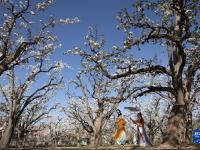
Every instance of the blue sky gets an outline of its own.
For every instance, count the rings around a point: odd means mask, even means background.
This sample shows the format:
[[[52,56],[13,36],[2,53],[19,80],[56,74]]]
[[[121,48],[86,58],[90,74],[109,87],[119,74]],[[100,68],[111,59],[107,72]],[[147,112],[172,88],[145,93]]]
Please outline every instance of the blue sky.
[[[75,46],[83,47],[84,43],[84,37],[87,33],[89,26],[97,26],[99,33],[105,35],[106,39],[106,48],[111,49],[113,45],[121,45],[126,36],[123,32],[116,29],[117,22],[115,18],[120,10],[124,8],[131,8],[134,1],[132,0],[55,0],[53,5],[45,12],[44,16],[46,19],[47,15],[52,15],[58,18],[72,18],[77,17],[81,20],[80,23],[71,25],[60,25],[55,28],[55,32],[63,46],[62,48],[57,50],[53,57],[53,59],[57,60],[61,59],[65,62],[72,66],[73,70],[64,70],[63,74],[65,78],[65,82],[75,78],[75,74],[79,68],[80,61],[78,57],[73,56],[69,56],[63,55],[64,51],[71,49]],[[137,57],[149,58],[154,56],[156,54],[164,56],[159,59],[161,64],[166,64],[166,60],[162,58],[167,54],[163,53],[162,47],[158,45],[154,46],[148,46],[142,46],[142,51],[134,50],[133,48],[133,54]],[[56,97],[61,103],[66,102],[65,92],[61,91]]]
[[[121,9],[126,8],[130,8],[134,2],[133,0],[123,0],[125,1],[119,0],[80,0],[55,0],[54,5],[49,8],[45,14],[53,15],[57,18],[73,18],[77,16],[81,21],[80,23],[71,25],[63,26],[57,26],[55,29],[55,33],[58,35],[59,39],[63,46],[60,50],[55,53],[55,59],[60,58],[67,62],[75,69],[77,68],[80,62],[72,56],[63,56],[63,52],[74,47],[74,46],[78,46],[82,47],[84,42],[84,37],[87,33],[89,26],[97,26],[98,32],[106,37],[106,44],[108,49],[111,49],[113,45],[121,45],[126,36],[123,32],[116,29],[117,22],[115,18],[117,14]],[[136,50],[132,51],[136,57],[144,57],[144,58],[153,56],[156,53],[163,53],[160,49],[162,47],[157,45],[151,47],[147,46],[143,46],[143,51],[139,52]]]
[[[59,56],[60,57],[61,57],[71,65],[76,68],[80,62],[76,61],[72,56],[68,57],[62,55],[62,52],[67,51],[65,50],[71,49],[75,46],[83,46],[84,41],[84,37],[87,33],[89,25],[90,26],[97,26],[99,33],[105,35],[106,37],[107,45],[110,49],[111,48],[113,44],[121,42],[125,37],[125,34],[123,37],[123,32],[117,30],[115,27],[117,23],[115,18],[117,14],[122,8],[131,6],[132,2],[131,0],[121,1],[123,0],[108,0],[110,1],[103,0],[99,1],[95,0],[86,0],[82,1],[78,0],[69,0],[65,1],[61,0],[55,0],[55,5],[54,5],[45,13],[50,14],[51,14],[57,17],[58,18],[73,18],[77,16],[81,21],[81,22],[77,24],[64,26],[60,26],[56,27],[55,31],[58,36],[60,41],[63,45],[63,47]]]

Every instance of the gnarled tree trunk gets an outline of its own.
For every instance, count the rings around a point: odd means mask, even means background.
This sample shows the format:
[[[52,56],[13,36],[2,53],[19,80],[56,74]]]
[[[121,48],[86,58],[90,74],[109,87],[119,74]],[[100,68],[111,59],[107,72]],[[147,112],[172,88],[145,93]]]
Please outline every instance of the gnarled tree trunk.
[[[0,149],[6,149],[8,146],[10,142],[13,135],[15,125],[15,121],[11,118],[13,117],[10,117],[8,122],[8,126],[6,128],[0,141]]]
[[[186,126],[185,137],[185,142],[184,140],[185,144],[192,144],[192,133],[193,129],[192,122],[192,111],[191,110],[187,110]]]
[[[182,17],[180,13],[176,13],[175,18],[174,35],[178,40],[179,38],[179,42],[175,43],[171,40],[170,47],[168,50],[169,62],[170,69],[172,73],[172,83],[174,91],[175,100],[175,104],[172,108],[169,118],[166,131],[163,138],[163,143],[172,146],[176,146],[181,144],[184,140],[185,131],[186,117],[187,105],[186,101],[187,99],[185,93],[183,78],[183,71],[186,64],[186,55],[184,51],[184,48],[180,39],[182,38],[182,28],[181,26],[183,23]],[[177,9],[181,9],[183,4],[182,0],[178,0],[174,5],[176,5]]]
[[[103,126],[104,126],[106,121],[102,120],[102,115],[101,115],[97,117],[95,123],[95,127],[94,131],[91,135],[90,140],[90,145],[96,148],[98,147],[101,142],[102,138],[101,140],[102,136],[102,132]]]
[[[166,132],[164,135],[163,140],[164,144],[175,146],[176,146],[181,144],[184,137],[185,117],[185,105],[180,105],[176,104],[178,105],[174,105],[171,112],[168,122]]]
[[[189,97],[187,89],[183,92],[181,90],[177,90],[177,94],[176,101],[175,105],[172,107],[171,114],[170,114],[167,126],[167,129],[163,139],[163,142],[166,144],[174,146],[179,145],[187,144],[191,144],[192,140],[192,109],[190,105]]]
[[[102,138],[101,133],[93,133],[95,134],[91,134],[90,140],[90,144],[92,147],[96,147],[100,144],[101,138],[101,136]]]

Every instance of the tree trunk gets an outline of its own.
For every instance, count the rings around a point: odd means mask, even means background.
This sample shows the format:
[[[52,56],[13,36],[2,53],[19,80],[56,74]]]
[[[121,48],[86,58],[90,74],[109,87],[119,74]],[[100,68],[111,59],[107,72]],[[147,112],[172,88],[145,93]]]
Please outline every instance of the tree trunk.
[[[13,118],[10,118],[8,124],[8,126],[6,128],[0,141],[0,149],[6,149],[8,146],[10,142],[13,135],[15,125],[13,120],[11,119]]]
[[[185,143],[188,144],[192,144],[192,133],[193,129],[192,124],[192,113],[190,110],[187,115],[186,129],[185,138]]]
[[[154,141],[155,135],[151,129],[150,130],[149,135],[149,139],[152,144],[154,144]]]
[[[91,135],[90,140],[90,145],[93,147],[97,148],[97,146],[98,146],[101,139],[101,133],[95,133]]]
[[[22,131],[21,131],[18,136],[17,143],[17,147],[19,148],[23,148],[25,143],[25,133]]]
[[[181,144],[184,137],[184,133],[185,113],[185,106],[183,105],[174,105],[171,112],[168,122],[166,132],[163,139],[164,144],[175,146],[179,145]]]
[[[173,106],[169,117],[167,126],[166,131],[164,134],[163,141],[164,145],[177,146],[183,143],[184,140],[186,119],[186,113],[187,107],[185,103],[185,99],[183,90],[182,89],[182,84],[177,84],[177,88],[178,86],[176,93],[176,102]]]
[[[76,137],[77,141],[76,144],[77,142],[77,147],[80,147],[81,146],[80,142],[81,138],[80,129],[77,129],[76,132]]]

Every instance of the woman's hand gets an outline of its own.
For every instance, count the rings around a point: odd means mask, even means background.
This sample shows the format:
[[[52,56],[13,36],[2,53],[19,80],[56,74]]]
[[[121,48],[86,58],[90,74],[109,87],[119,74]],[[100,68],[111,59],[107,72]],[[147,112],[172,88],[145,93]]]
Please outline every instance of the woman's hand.
[[[142,127],[144,125],[140,123],[136,123],[136,124],[138,127]]]

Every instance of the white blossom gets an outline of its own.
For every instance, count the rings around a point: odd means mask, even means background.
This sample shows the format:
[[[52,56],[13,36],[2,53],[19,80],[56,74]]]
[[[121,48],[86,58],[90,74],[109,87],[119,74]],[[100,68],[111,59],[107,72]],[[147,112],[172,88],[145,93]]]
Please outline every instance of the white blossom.
[[[117,46],[113,45],[115,46],[112,46],[112,49],[115,50],[117,49]]]
[[[20,25],[21,26],[25,28],[27,27],[27,24],[23,22],[21,22]]]
[[[165,16],[166,14],[167,16],[172,14],[173,13],[169,10],[166,10],[165,12]]]
[[[22,37],[20,37],[17,39],[17,43],[21,43],[25,41],[24,37],[20,36]]]
[[[30,21],[29,20],[29,24],[32,24],[36,22]]]
[[[89,36],[87,34],[85,37],[85,40],[89,40]]]
[[[35,15],[35,12],[34,11],[30,11],[31,16],[32,15]]]
[[[60,19],[59,22],[65,24],[70,24],[79,23],[80,21],[78,17],[76,17],[72,19],[67,18],[65,19]]]
[[[56,66],[58,67],[54,70],[58,70],[59,69],[60,70],[64,68],[65,66],[65,65],[61,60],[57,62],[56,62],[55,66]]]
[[[4,12],[3,16],[6,17],[9,15],[5,13]]]
[[[49,6],[53,3],[53,0],[46,0],[45,2],[39,3],[36,4],[36,8],[39,10],[43,10]]]
[[[61,48],[63,45],[61,43],[56,47]]]

